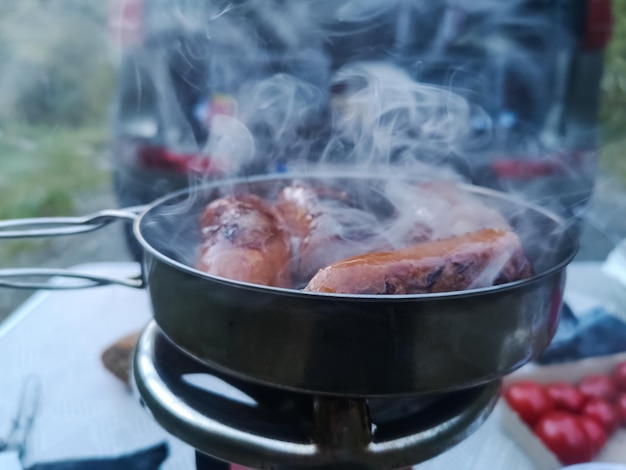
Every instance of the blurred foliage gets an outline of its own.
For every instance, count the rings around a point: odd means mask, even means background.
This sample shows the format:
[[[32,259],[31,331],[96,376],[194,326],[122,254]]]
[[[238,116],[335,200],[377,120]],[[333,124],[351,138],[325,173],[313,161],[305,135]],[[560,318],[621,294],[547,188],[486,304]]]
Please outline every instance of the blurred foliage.
[[[601,112],[601,118],[604,131],[604,143],[601,154],[601,165],[626,184],[626,0],[613,0],[614,14],[614,31],[612,40],[605,54],[605,68],[602,86],[603,90],[603,98]]]
[[[0,124],[18,121],[30,124],[78,125],[87,122],[102,121],[108,111],[115,73],[109,45],[109,34],[107,26],[108,1],[62,0],[0,0]]]
[[[106,149],[108,145],[108,136],[103,126],[74,128],[23,126],[17,126],[3,131],[0,137],[0,158],[2,162],[2,171],[0,175],[0,219],[63,215],[71,215],[74,211],[76,198],[82,193],[102,190],[109,182]]]
[[[106,127],[101,125],[76,127],[59,127],[24,125],[12,125],[4,128],[0,134],[0,219],[74,215],[82,198],[109,190],[110,186],[109,158],[107,152],[109,139]],[[0,265],[15,265],[17,257],[25,255],[36,256],[46,252],[51,243],[51,239],[23,239],[3,242],[0,246]],[[2,309],[0,304],[0,321]]]
[[[614,18],[615,19],[613,37],[605,54],[605,66],[604,77],[602,85],[604,97],[602,107],[601,114],[607,138],[611,139],[619,137],[623,138],[626,133],[626,0],[613,0]]]
[[[615,138],[611,140],[607,140],[602,146],[600,163],[602,167],[620,182],[626,188],[626,135],[626,127],[622,126],[622,138],[620,139]],[[613,131],[617,133],[617,130]]]

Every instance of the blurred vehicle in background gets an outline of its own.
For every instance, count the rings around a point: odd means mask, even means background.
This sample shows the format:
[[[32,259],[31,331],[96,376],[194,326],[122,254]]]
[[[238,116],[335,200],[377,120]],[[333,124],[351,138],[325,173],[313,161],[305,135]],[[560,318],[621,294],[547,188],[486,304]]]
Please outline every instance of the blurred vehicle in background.
[[[598,117],[604,50],[612,34],[611,0],[533,0],[464,2],[457,0],[424,1],[400,0],[393,1],[309,0],[308,7],[315,12],[315,23],[297,8],[308,2],[243,0],[228,3],[220,0],[115,0],[111,8],[112,32],[121,49],[121,63],[113,124],[114,187],[121,206],[141,205],[191,182],[190,178],[209,179],[228,173],[228,162],[207,153],[212,117],[231,114],[238,103],[232,98],[241,84],[263,74],[285,72],[305,79],[330,96],[333,74],[344,65],[363,60],[380,60],[396,64],[418,82],[441,85],[459,94],[484,112],[475,114],[471,131],[480,143],[460,154],[454,165],[474,183],[505,190],[522,192],[525,196],[572,216],[592,194],[599,138]],[[280,171],[289,163],[288,155],[270,159],[256,158],[241,168],[241,173]],[[329,114],[322,109],[305,119],[305,127],[323,126]],[[269,131],[262,125],[254,128],[255,137]]]

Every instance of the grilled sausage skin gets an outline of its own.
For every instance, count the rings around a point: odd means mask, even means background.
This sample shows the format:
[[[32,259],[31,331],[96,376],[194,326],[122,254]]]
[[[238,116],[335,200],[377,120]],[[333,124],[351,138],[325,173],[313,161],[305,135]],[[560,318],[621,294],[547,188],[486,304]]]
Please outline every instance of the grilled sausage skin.
[[[200,221],[200,227],[203,239],[196,268],[209,274],[240,281],[275,287],[291,287],[292,281],[289,267],[291,256],[289,236],[282,227],[279,218],[273,208],[266,202],[254,195],[245,195],[234,197],[224,197],[211,202],[205,209]]]
[[[446,239],[423,243],[404,249],[388,252],[373,253],[357,256],[340,261],[320,270],[311,280],[305,290],[313,292],[355,294],[419,294],[457,291],[500,284],[526,278],[532,275],[532,269],[522,250],[519,240],[513,232],[504,230],[484,229],[478,231]]]
[[[370,234],[362,226],[368,225],[362,222],[368,220],[368,214],[361,210],[351,207],[346,195],[340,191],[322,187],[316,187],[304,184],[297,183],[286,187],[281,191],[275,206],[292,238],[292,247],[295,254],[292,267],[296,284],[305,285],[318,270],[332,263],[350,256],[371,251],[373,241]]]

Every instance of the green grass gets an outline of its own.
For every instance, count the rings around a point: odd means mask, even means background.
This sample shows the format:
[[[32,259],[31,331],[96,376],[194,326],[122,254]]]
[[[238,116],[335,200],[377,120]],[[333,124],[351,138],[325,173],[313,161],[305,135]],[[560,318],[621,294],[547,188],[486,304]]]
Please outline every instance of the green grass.
[[[23,126],[3,131],[0,140],[0,219],[65,215],[72,214],[75,208],[73,195],[88,190],[100,190],[109,182],[109,172],[102,163],[102,155],[108,145],[106,132],[103,127],[69,128],[51,128]]]
[[[104,190],[109,185],[110,178],[105,151],[109,143],[105,125],[79,128],[61,127],[52,128],[39,126],[35,127],[23,125],[3,130],[0,137],[0,220],[5,219],[74,215],[76,208],[76,202],[81,195]],[[20,240],[3,242],[0,248],[0,263],[8,263],[23,252],[45,246],[45,241]]]
[[[601,150],[600,163],[600,167],[608,174],[612,175],[615,179],[619,180],[624,187],[626,187],[626,135],[620,139],[611,141],[604,144]],[[624,134],[626,134],[626,126],[624,129]]]
[[[601,119],[605,137],[600,162],[602,168],[614,175],[626,185],[626,0],[613,1],[614,17],[615,21],[612,40],[605,53],[605,64],[604,77],[602,85],[603,97],[601,112]]]

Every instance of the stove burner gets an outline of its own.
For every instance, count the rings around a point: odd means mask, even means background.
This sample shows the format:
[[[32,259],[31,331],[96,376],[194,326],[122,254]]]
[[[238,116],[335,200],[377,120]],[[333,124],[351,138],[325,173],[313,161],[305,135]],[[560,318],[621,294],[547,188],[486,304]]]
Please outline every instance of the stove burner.
[[[485,421],[496,402],[499,382],[450,393],[370,399],[356,399],[346,396],[315,396],[256,384],[218,372],[186,354],[164,336],[153,321],[144,331],[136,350],[134,372],[138,391],[155,418],[166,430],[202,452],[222,460],[250,467],[283,469],[344,468],[369,470],[407,467],[436,456],[467,437]]]

